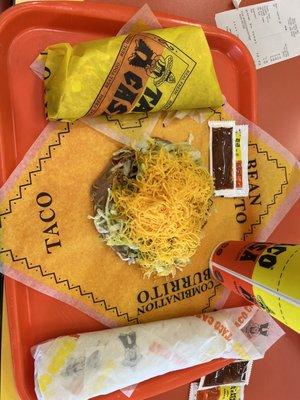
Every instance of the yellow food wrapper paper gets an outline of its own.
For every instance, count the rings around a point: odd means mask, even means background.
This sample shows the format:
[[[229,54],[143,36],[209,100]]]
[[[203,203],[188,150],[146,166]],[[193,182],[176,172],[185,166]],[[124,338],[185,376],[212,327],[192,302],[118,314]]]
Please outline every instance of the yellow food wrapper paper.
[[[101,115],[114,115],[132,112],[145,113],[163,110],[183,110],[208,107],[219,107],[222,103],[222,96],[216,76],[210,51],[202,28],[194,26],[182,26],[134,33],[110,38],[80,43],[72,46],[68,43],[55,44],[48,47],[42,55],[45,66],[44,78],[45,86],[45,102],[46,112],[49,120],[74,121],[80,118]]]
[[[208,263],[211,252],[218,243],[227,240],[265,240],[299,196],[300,165],[290,153],[254,124],[250,124],[249,141],[249,171],[250,192],[248,198],[214,198],[210,216],[203,230],[205,235],[190,264],[174,277],[145,279],[138,265],[127,265],[101,239],[88,215],[93,215],[93,206],[90,196],[91,185],[108,164],[113,152],[119,148],[120,144],[81,122],[77,122],[73,125],[66,123],[51,123],[40,136],[3,188],[0,206],[1,226],[1,259],[3,272],[8,275],[76,307],[110,326],[149,321],[199,313],[219,307],[223,304],[225,293],[219,284],[210,277]],[[208,156],[209,130],[207,121],[201,124],[189,117],[180,120],[176,119],[163,128],[162,117],[157,123],[151,135],[175,141],[182,141],[191,133],[194,137],[193,145],[201,151],[204,165],[208,166]],[[234,119],[241,124],[248,122],[227,105],[222,109],[214,111],[213,119]]]

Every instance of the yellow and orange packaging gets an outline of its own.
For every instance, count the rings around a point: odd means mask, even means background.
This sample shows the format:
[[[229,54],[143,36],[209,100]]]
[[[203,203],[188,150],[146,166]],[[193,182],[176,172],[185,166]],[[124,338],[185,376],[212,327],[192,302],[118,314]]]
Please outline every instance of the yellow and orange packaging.
[[[300,292],[299,288],[300,276],[300,245],[286,244],[276,244],[268,242],[257,242],[230,241],[221,243],[217,246],[212,255],[210,262],[211,271],[214,277],[220,281],[231,290],[239,294],[249,301],[259,306],[274,317],[296,331],[300,333]],[[253,334],[263,334],[263,327],[253,329]],[[257,329],[261,331],[256,332]]]
[[[84,117],[92,116],[121,114],[130,112],[147,113],[162,110],[182,110],[207,107],[219,107],[223,101],[221,91],[216,76],[210,50],[204,33],[201,27],[191,26],[183,26],[153,30],[80,43],[73,46],[69,43],[62,43],[49,46],[41,55],[41,59],[45,64],[44,78],[45,86],[45,108],[49,120],[57,120],[69,122]]]

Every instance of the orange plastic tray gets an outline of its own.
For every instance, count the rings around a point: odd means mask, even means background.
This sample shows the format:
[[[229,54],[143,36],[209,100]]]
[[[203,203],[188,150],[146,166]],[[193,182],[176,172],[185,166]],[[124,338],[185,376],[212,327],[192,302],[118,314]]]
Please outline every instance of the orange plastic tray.
[[[43,84],[28,68],[39,52],[49,45],[58,42],[75,42],[114,35],[129,18],[136,12],[135,8],[107,4],[91,3],[52,3],[29,3],[14,7],[3,13],[0,18],[0,135],[1,179],[3,183],[21,160],[27,150],[45,126],[43,103]],[[6,277],[5,284],[15,379],[18,391],[22,400],[35,400],[33,380],[33,360],[30,353],[31,346],[48,339],[61,335],[103,329],[101,324],[75,309],[63,303],[27,287]],[[230,104],[251,120],[256,122],[256,73],[251,56],[243,44],[235,37],[214,27],[202,25],[212,52],[215,65],[222,90]],[[203,365],[161,376],[139,384],[131,398],[135,400],[143,399],[184,384],[221,367],[229,361],[218,360]],[[157,14],[159,20],[163,27],[198,23],[161,14]],[[100,398],[111,399],[127,399],[120,391]],[[240,300],[235,299],[237,306]]]

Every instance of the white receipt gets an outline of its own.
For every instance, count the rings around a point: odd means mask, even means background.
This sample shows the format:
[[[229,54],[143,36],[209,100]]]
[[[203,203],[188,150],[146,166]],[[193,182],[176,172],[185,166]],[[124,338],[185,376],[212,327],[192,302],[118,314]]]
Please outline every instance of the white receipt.
[[[245,43],[252,55],[257,69],[289,59],[300,55],[300,0],[275,0],[262,3],[216,14],[215,19],[218,27],[228,31],[237,36]]]

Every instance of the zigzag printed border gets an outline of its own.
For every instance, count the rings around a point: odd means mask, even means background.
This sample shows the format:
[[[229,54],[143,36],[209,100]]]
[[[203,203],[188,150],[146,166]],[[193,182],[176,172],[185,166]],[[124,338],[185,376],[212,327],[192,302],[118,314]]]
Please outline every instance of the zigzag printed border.
[[[216,288],[221,286],[221,284],[219,283],[215,285],[214,288],[213,294],[208,298],[208,305],[204,308],[201,310],[201,314],[202,313],[209,309],[211,305],[211,300],[217,295],[216,290]]]
[[[276,158],[271,158],[266,150],[259,150],[257,143],[249,143],[249,146],[253,146],[257,148],[256,149],[257,153],[265,153],[268,161],[275,161],[278,169],[283,169],[285,173],[285,182],[281,184],[280,191],[279,193],[275,193],[273,198],[271,202],[267,204],[267,208],[266,211],[259,215],[259,219],[258,222],[253,223],[250,227],[250,231],[247,232],[243,234],[243,240],[246,240],[246,236],[253,234],[254,232],[253,230],[255,226],[259,226],[262,222],[262,218],[267,215],[268,215],[270,207],[276,204],[276,201],[279,196],[283,194],[283,187],[287,185],[288,183],[286,168],[285,166],[279,166],[278,161]]]
[[[24,262],[28,270],[33,269],[38,269],[42,277],[53,277],[56,284],[66,284],[69,290],[78,290],[81,296],[86,296],[92,300],[94,304],[100,304],[104,306],[106,311],[114,311],[119,318],[125,316],[128,322],[132,322],[139,323],[138,318],[129,318],[128,313],[120,313],[117,307],[114,306],[112,307],[107,306],[105,299],[97,300],[92,292],[84,292],[80,285],[72,286],[68,279],[59,280],[54,272],[46,273],[45,274],[41,266],[42,265],[36,265],[30,266],[26,257],[19,258],[15,258],[11,249],[4,250],[4,249],[0,251],[0,254],[9,253],[13,262]],[[23,195],[23,190],[25,190],[28,186],[32,185],[32,177],[43,170],[42,162],[52,158],[52,150],[56,147],[62,145],[61,139],[63,135],[70,132],[70,125],[68,122],[66,128],[62,131],[57,133],[58,141],[57,143],[48,146],[48,155],[44,157],[39,158],[38,163],[38,167],[34,170],[29,172],[28,177],[28,182],[19,186],[19,193],[13,198],[9,200],[9,210],[4,212],[0,214],[0,229],[2,226],[1,221],[1,217],[6,218],[5,216],[12,213],[12,205],[18,200],[22,199]]]
[[[97,300],[92,292],[83,292],[80,285],[73,286],[70,284],[68,279],[59,280],[54,272],[46,273],[43,272],[41,265],[34,265],[30,266],[26,257],[19,258],[15,258],[11,250],[9,249],[7,250],[0,251],[0,253],[9,253],[11,258],[15,262],[25,262],[27,269],[38,269],[43,277],[53,277],[57,285],[58,284],[66,284],[69,290],[78,290],[81,296],[86,296],[92,299],[93,303],[95,304],[99,303],[103,305],[107,311],[115,311],[117,316],[120,317],[126,316],[127,322],[133,322],[137,323],[139,322],[137,318],[130,319],[127,313],[119,313],[117,307],[108,307],[104,299]]]
[[[5,219],[5,215],[12,213],[12,204],[15,204],[15,201],[22,199],[22,190],[23,190],[28,186],[32,185],[32,175],[35,175],[34,174],[42,171],[42,161],[45,161],[52,158],[52,150],[56,147],[61,145],[61,136],[67,133],[70,133],[70,125],[68,122],[67,125],[64,131],[58,132],[58,143],[52,144],[48,146],[48,149],[49,155],[40,158],[38,161],[39,164],[36,170],[30,171],[28,175],[28,182],[19,186],[19,193],[13,198],[9,200],[9,210],[5,212],[0,214],[0,228],[2,227],[1,218]]]
[[[207,108],[213,112],[213,116],[216,115],[218,115],[219,120],[221,121],[222,119],[222,111],[216,111],[219,109],[215,109],[213,108],[209,107]],[[220,107],[222,107],[226,104],[224,102]]]
[[[84,292],[80,285],[72,286],[68,279],[59,280],[54,272],[46,273],[43,272],[41,265],[36,265],[30,266],[26,257],[20,258],[15,258],[11,250],[1,250],[0,253],[9,253],[13,262],[25,261],[27,269],[38,269],[43,277],[53,277],[56,284],[66,284],[69,290],[78,290],[81,296],[86,296],[92,300],[94,304],[100,304],[104,306],[106,311],[114,311],[118,317],[126,317],[127,321],[129,322],[139,323],[138,318],[129,318],[128,313],[120,313],[117,307],[108,307],[104,299],[97,300],[92,292]],[[1,218],[5,219],[5,216],[12,213],[12,206],[18,200],[22,199],[23,190],[28,186],[32,185],[32,176],[37,173],[42,171],[42,162],[52,158],[52,149],[62,144],[61,139],[62,135],[70,132],[70,124],[67,122],[67,127],[62,131],[57,133],[58,143],[52,144],[48,146],[49,155],[42,157],[38,160],[39,165],[36,170],[30,171],[28,175],[29,181],[25,184],[19,185],[19,192],[16,197],[9,200],[9,210],[0,214],[0,228],[2,227]],[[243,235],[245,241],[246,236],[253,233],[254,226],[257,226],[261,224],[263,216],[267,215],[271,206],[275,204],[277,199],[283,192],[283,187],[287,185],[288,183],[286,167],[282,166],[279,166],[277,159],[270,157],[267,151],[259,150],[257,144],[253,143],[248,146],[255,146],[258,153],[265,153],[268,161],[275,161],[278,169],[283,169],[285,172],[285,182],[281,184],[280,193],[275,193],[271,202],[267,206],[267,210],[259,215],[259,221],[251,225],[250,230]],[[214,285],[214,292],[208,299],[208,305],[201,310],[204,312],[210,307],[212,299],[217,295],[216,290],[221,284]]]

